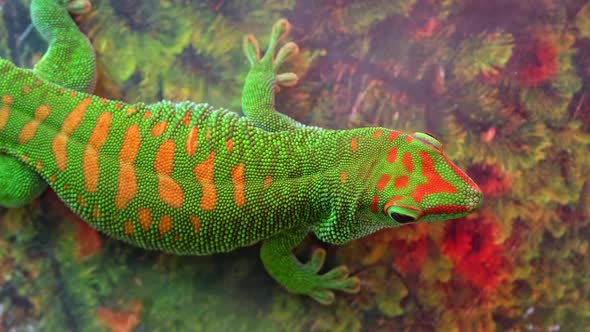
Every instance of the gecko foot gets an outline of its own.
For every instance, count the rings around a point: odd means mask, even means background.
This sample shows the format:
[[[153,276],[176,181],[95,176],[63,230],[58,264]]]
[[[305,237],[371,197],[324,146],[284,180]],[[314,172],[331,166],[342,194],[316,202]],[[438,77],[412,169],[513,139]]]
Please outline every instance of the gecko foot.
[[[349,277],[349,272],[347,267],[342,265],[335,268],[322,275],[316,275],[315,285],[309,290],[308,295],[320,303],[327,305],[333,303],[335,296],[333,290],[346,292],[349,293],[357,293],[360,288],[360,281],[358,277]],[[317,249],[313,252],[311,260],[305,265],[315,273],[319,271],[324,264],[326,253],[324,249]]]
[[[289,42],[284,45],[276,52],[278,42],[286,36],[290,29],[290,25],[288,21],[284,19],[279,19],[273,26],[267,51],[262,57],[257,39],[252,35],[247,35],[244,39],[244,51],[248,59],[251,66],[251,72],[258,71],[262,74],[271,74],[279,85],[286,87],[294,86],[298,82],[298,78],[296,74],[291,72],[277,74],[278,68],[290,57],[299,53],[299,47],[293,42]]]

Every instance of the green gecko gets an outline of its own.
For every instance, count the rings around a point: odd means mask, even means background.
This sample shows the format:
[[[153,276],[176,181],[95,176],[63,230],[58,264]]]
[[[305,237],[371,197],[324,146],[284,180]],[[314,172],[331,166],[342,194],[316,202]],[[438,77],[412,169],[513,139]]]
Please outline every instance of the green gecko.
[[[88,0],[33,0],[31,5],[32,21],[49,43],[48,51],[33,70],[22,69],[0,58],[0,205],[6,207],[23,206],[39,195],[48,184],[71,210],[93,227],[105,234],[144,248],[179,254],[202,255],[228,251],[261,242],[261,259],[268,273],[291,293],[308,295],[324,305],[334,301],[334,290],[354,293],[359,290],[359,278],[351,276],[344,265],[323,274],[318,273],[324,263],[325,251],[318,248],[307,263],[300,263],[291,251],[311,232],[326,243],[342,244],[382,229],[420,221],[446,220],[463,216],[475,211],[482,204],[482,192],[472,180],[445,157],[441,143],[431,135],[419,132],[408,134],[383,128],[364,128],[348,130],[330,130],[304,125],[275,111],[274,95],[278,86],[294,86],[299,78],[293,73],[277,73],[277,68],[298,51],[297,45],[290,41],[277,50],[279,41],[287,35],[290,23],[281,19],[273,26],[268,49],[263,57],[254,36],[244,38],[244,49],[251,68],[245,82],[242,99],[244,117],[223,109],[215,109],[206,104],[161,102],[150,105],[109,100],[92,95],[95,79],[95,61],[92,47],[70,18],[68,11],[78,13],[89,9]]]

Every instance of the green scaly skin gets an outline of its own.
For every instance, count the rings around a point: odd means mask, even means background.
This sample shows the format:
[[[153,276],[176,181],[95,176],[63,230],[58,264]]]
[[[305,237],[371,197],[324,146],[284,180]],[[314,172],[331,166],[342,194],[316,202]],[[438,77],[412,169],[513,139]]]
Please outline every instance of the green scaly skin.
[[[262,58],[254,36],[245,37],[244,49],[251,66],[244,88],[243,99],[244,117],[203,104],[162,102],[150,105],[139,103],[131,105],[90,95],[94,80],[94,56],[84,37],[73,25],[66,9],[76,12],[89,8],[86,2],[77,0],[66,5],[50,0],[33,0],[32,10],[36,25],[50,41],[48,53],[32,72],[0,59],[0,150],[2,154],[0,180],[6,185],[0,186],[0,206],[16,206],[28,203],[35,195],[23,195],[13,190],[28,179],[49,184],[67,205],[93,227],[108,235],[141,247],[179,254],[201,255],[227,251],[262,241],[261,258],[269,274],[291,292],[308,295],[325,305],[334,301],[333,290],[355,293],[359,288],[359,279],[349,276],[346,266],[337,267],[324,274],[317,274],[324,262],[325,251],[316,249],[309,262],[301,264],[291,252],[310,231],[324,242],[342,244],[384,228],[413,222],[452,219],[471,213],[481,205],[482,193],[476,184],[445,157],[440,142],[430,135],[422,133],[405,134],[383,128],[365,128],[350,130],[326,130],[301,124],[274,110],[275,85],[292,86],[298,81],[294,73],[277,73],[277,68],[299,49],[294,43],[287,43],[277,51],[277,44],[288,32],[289,24],[281,19],[273,27],[269,48]],[[51,72],[53,65],[61,69]],[[51,13],[43,16],[34,13]]]

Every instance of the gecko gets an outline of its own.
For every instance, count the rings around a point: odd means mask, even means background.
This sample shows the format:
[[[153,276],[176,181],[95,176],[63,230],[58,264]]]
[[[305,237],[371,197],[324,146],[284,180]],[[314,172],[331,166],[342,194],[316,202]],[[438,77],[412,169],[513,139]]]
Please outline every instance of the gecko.
[[[162,101],[152,104],[122,102],[93,95],[96,78],[96,59],[91,44],[69,15],[84,13],[92,8],[89,0],[32,0],[31,16],[34,26],[48,42],[48,50],[33,69],[19,68],[8,60],[0,59],[0,206],[11,208],[27,205],[49,186],[69,208],[91,226],[106,235],[143,248],[181,255],[207,255],[261,243],[260,258],[268,274],[291,293],[306,295],[323,304],[331,304],[335,299],[334,291],[357,293],[361,282],[343,265],[320,274],[326,255],[325,249],[315,249],[308,262],[301,262],[292,252],[310,232],[328,244],[343,244],[383,229],[407,224],[459,218],[475,211],[482,205],[483,195],[477,184],[445,156],[442,143],[432,135],[424,132],[405,133],[381,127],[334,130],[305,125],[275,110],[275,94],[279,87],[292,87],[298,82],[297,74],[279,71],[279,67],[300,50],[295,42],[282,42],[291,28],[287,20],[281,18],[273,25],[267,49],[263,55],[256,38],[247,34],[242,46],[250,67],[243,89],[242,106],[244,116],[203,103]]]

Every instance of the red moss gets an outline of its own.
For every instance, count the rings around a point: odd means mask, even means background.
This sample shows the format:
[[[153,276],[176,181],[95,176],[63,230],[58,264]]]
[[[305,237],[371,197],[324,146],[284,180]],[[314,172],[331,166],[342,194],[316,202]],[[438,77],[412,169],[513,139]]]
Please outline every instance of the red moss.
[[[390,243],[394,254],[394,259],[393,266],[403,274],[413,274],[419,272],[428,257],[428,237],[422,237],[417,240],[409,242],[405,240],[395,240]]]
[[[78,245],[78,249],[76,254],[76,258],[80,261],[85,259],[91,256],[100,251],[102,242],[100,234],[96,230],[92,228],[82,220],[76,217],[77,218],[72,218],[76,225],[76,233],[75,237]]]
[[[486,197],[497,197],[502,195],[509,191],[512,184],[512,178],[509,174],[505,173],[495,164],[477,164],[470,167],[467,172],[480,187]]]
[[[517,78],[524,84],[530,86],[535,87],[552,78],[558,71],[557,46],[545,38],[537,37],[532,42],[525,44],[517,49],[518,59]]]
[[[509,265],[506,257],[502,254],[501,247],[495,243],[498,231],[498,226],[490,214],[483,213],[478,219],[463,219],[447,223],[443,239],[442,252],[453,261],[455,272],[473,286],[484,292],[490,292],[496,289],[497,285],[504,277],[509,269]]]
[[[133,302],[130,307],[129,311],[115,311],[109,308],[104,307],[97,309],[96,314],[99,321],[110,328],[114,332],[128,332],[133,330],[140,322],[139,317],[142,307],[142,303],[138,302]]]

